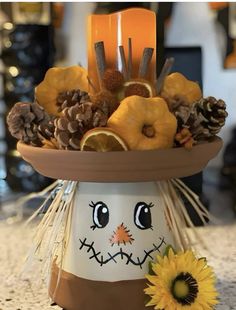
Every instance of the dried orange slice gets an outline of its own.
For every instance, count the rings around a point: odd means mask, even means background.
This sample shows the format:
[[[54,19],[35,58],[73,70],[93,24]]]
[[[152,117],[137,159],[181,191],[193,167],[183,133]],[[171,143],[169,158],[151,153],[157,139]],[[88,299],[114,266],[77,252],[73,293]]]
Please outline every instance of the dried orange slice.
[[[136,79],[132,80],[131,80],[124,83],[125,91],[125,96],[127,97],[131,95],[140,95],[140,96],[148,98],[149,97],[154,97],[155,93],[155,91],[153,87],[150,82],[147,81],[142,79]]]
[[[86,132],[81,141],[80,146],[81,151],[95,151],[99,152],[120,151],[127,151],[128,149],[127,145],[126,144],[122,138],[113,130],[108,128],[101,127],[97,127]]]

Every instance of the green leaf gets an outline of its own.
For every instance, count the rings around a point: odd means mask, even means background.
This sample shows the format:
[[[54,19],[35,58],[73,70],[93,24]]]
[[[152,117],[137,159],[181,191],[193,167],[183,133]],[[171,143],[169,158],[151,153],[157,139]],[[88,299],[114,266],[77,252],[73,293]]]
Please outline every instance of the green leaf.
[[[167,245],[167,246],[163,254],[163,256],[168,256],[170,250],[171,248],[174,253],[175,255],[176,253],[176,252],[174,248],[173,249],[172,245]]]
[[[152,263],[154,262],[150,261],[149,260],[148,267],[149,271],[148,274],[151,275],[155,275],[154,270],[153,272]]]

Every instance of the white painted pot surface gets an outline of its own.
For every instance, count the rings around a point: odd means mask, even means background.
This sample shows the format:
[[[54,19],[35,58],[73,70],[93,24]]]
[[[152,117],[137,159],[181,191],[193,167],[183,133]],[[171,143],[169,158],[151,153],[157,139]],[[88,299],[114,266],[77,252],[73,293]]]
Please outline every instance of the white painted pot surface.
[[[172,234],[167,224],[164,212],[164,204],[155,182],[135,183],[79,183],[74,202],[71,222],[69,242],[67,247],[63,266],[63,270],[84,279],[99,281],[113,281],[143,279],[148,271],[148,266],[150,261],[156,258],[156,255],[162,253],[169,244],[174,246]]]

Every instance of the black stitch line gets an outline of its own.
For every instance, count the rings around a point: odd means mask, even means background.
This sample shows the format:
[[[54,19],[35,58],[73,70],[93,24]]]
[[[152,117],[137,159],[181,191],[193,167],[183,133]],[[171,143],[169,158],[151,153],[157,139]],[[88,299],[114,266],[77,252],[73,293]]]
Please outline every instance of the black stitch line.
[[[140,261],[140,259],[141,258],[137,257],[138,262],[140,267],[140,269],[142,269],[142,265]]]
[[[164,239],[164,237],[162,241],[162,238],[158,238],[166,245],[166,243]]]
[[[108,252],[108,254],[112,260],[116,263],[117,263],[117,262],[112,255]]]
[[[80,239],[79,239],[81,243],[80,251],[83,247],[84,246],[87,244],[85,243],[86,241],[86,237],[83,241]]]
[[[159,238],[161,241],[159,245],[157,247],[154,243],[154,248],[150,250],[147,253],[145,250],[145,256],[141,262],[140,260],[137,262],[132,259],[131,258],[133,254],[132,252],[130,255],[122,251],[120,251],[115,254],[107,259],[103,261],[102,262],[102,266],[110,261],[115,259],[115,257],[119,256],[119,255],[127,257],[127,261],[126,264],[132,263],[134,265],[138,266],[142,266],[145,261],[146,261],[147,257],[150,257],[150,254],[156,251],[157,251],[161,252],[159,250],[163,244],[166,244],[164,238],[163,236],[163,238]],[[98,256],[101,252],[96,253],[94,247],[92,247],[91,249],[93,253],[93,254],[89,259],[95,258],[98,263],[101,264],[101,260],[98,257]],[[81,243],[80,251],[83,247],[83,246],[90,247],[91,244],[86,244],[86,237],[83,242],[80,238],[79,240]]]
[[[123,261],[123,251],[121,247],[120,250],[121,258]]]
[[[103,255],[101,255],[101,259],[100,266],[104,265],[103,264]]]
[[[131,260],[132,263],[131,258],[133,254],[132,252],[129,256],[127,253],[128,258],[126,264],[128,265]],[[127,254],[125,253],[123,252],[123,254]]]
[[[149,257],[152,259],[154,258],[149,254],[151,253],[148,253],[148,252],[144,250],[144,253]]]
[[[89,253],[92,248],[93,248],[94,242],[92,242],[89,247],[87,251]]]
[[[160,253],[159,247],[157,247],[154,243],[153,245],[157,252],[158,251]]]
[[[101,263],[101,261],[99,261],[97,257],[101,252],[96,253],[94,250],[94,248],[92,248],[94,254],[90,257],[88,258],[91,259],[95,257],[98,262]]]

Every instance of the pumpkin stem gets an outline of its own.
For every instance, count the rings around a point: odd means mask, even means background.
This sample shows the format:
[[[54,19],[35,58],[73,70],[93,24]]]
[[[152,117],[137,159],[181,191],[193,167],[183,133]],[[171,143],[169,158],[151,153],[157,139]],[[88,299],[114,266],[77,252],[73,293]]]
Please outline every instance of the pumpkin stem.
[[[153,138],[155,135],[155,130],[153,126],[151,125],[144,125],[142,129],[142,132],[145,136],[149,138]]]

